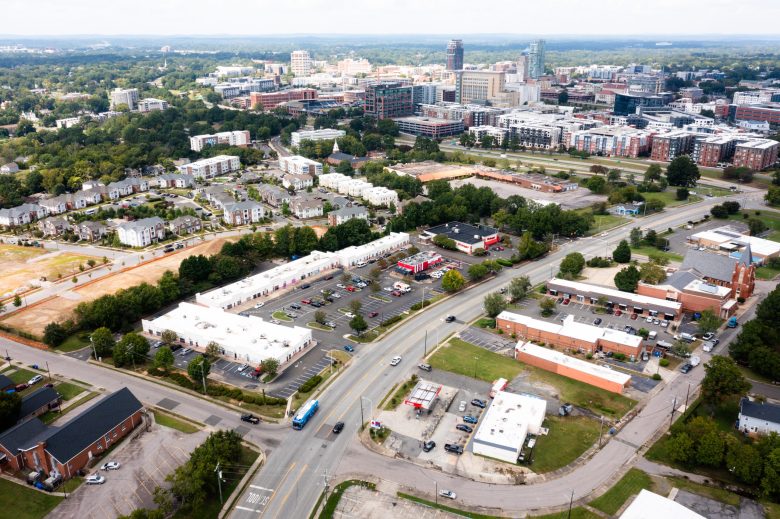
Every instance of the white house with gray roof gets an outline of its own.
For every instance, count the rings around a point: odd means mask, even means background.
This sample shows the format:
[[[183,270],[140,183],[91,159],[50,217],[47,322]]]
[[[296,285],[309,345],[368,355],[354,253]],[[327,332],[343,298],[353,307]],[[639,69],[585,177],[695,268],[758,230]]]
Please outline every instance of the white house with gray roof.
[[[15,227],[25,225],[42,218],[48,217],[48,212],[46,208],[35,204],[23,204],[13,208],[0,210],[0,226]]]
[[[165,223],[160,217],[152,217],[124,223],[117,226],[117,231],[120,242],[126,245],[137,247],[145,247],[165,237]]]
[[[740,402],[740,409],[738,417],[738,430],[748,433],[767,434],[774,432],[780,434],[780,406],[774,404],[751,401],[748,397],[743,397]]]
[[[231,225],[245,225],[259,222],[264,216],[264,208],[260,203],[253,201],[243,201],[224,205],[223,220],[224,222]]]
[[[368,220],[369,215],[367,208],[360,206],[354,206],[352,207],[345,207],[341,209],[329,212],[328,215],[328,221],[329,225],[333,226],[342,224],[354,219],[359,219]]]

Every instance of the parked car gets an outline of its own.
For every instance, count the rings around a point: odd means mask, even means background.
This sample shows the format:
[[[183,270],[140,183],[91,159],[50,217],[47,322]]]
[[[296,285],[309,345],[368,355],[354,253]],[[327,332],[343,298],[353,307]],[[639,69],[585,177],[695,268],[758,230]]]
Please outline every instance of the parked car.
[[[394,356],[390,363],[391,366],[397,366],[402,361],[402,357],[400,356]]]
[[[296,313],[292,312],[286,312],[285,315],[289,318],[293,319],[297,318],[298,315]]]
[[[88,485],[97,485],[104,484],[106,480],[106,478],[96,473],[86,477],[84,482]]]
[[[375,311],[373,311],[368,314],[369,319],[375,317],[379,315],[379,313]]]
[[[683,365],[680,370],[683,374],[687,374],[689,372],[693,369],[693,365],[689,363],[687,363]]]
[[[319,308],[323,306],[323,303],[315,300],[312,300],[310,304],[312,307]]]
[[[431,372],[432,371],[432,367],[430,364],[422,363],[418,365],[418,368],[422,370],[427,372]]]
[[[306,304],[311,304],[311,299],[310,299],[306,298],[308,299],[303,299],[301,302],[301,303]]]
[[[300,288],[301,290],[310,288],[310,284],[304,284],[300,286]]]
[[[256,425],[260,423],[260,418],[252,414],[245,414],[241,415],[241,421],[251,423]]]
[[[262,308],[265,304],[264,302],[260,302],[256,304],[255,304],[254,308],[257,309]]]
[[[15,391],[18,392],[22,391],[28,388],[29,387],[28,384],[24,383],[20,383],[15,386]]]
[[[276,325],[282,324],[280,323],[282,322],[277,319],[271,319],[269,322],[273,324],[278,324]]]
[[[329,275],[324,277],[324,280],[331,280],[333,279],[333,275]]]
[[[570,299],[564,299],[562,304],[565,306],[569,304],[570,303]]]
[[[479,420],[475,417],[471,415],[467,415],[463,416],[463,421],[466,423],[472,424],[476,424],[478,421]]]
[[[184,347],[180,344],[173,344],[168,347],[170,348],[172,352],[175,352]]]
[[[447,452],[449,452],[457,454],[462,454],[463,452],[463,447],[460,446],[455,444],[446,444],[445,443],[444,448]]]
[[[466,401],[460,401],[459,406],[458,408],[459,412],[464,412],[466,409]]]
[[[614,315],[618,316],[622,315],[622,311],[620,309],[616,309],[614,313]]]
[[[478,399],[474,399],[471,401],[471,405],[478,407],[483,409],[486,408],[486,401]]]
[[[333,434],[338,434],[344,429],[345,423],[341,421],[338,421],[334,426],[332,430]]]
[[[347,287],[346,285],[346,290],[350,292],[355,292],[356,290],[355,286],[349,285]]]
[[[559,297],[556,301],[557,304],[561,304],[564,300],[564,298],[563,297]]]
[[[648,323],[652,323],[653,322],[653,318],[652,317],[648,317],[644,320]]]
[[[656,325],[660,325],[660,320],[658,319],[653,319],[653,324]]]
[[[455,492],[448,490],[441,490],[439,493],[440,496],[452,499],[456,499],[457,496]]]
[[[632,313],[630,317],[631,320],[636,320],[638,316],[637,315],[636,313]]]
[[[118,470],[121,466],[119,462],[115,461],[110,461],[101,465],[100,469],[104,471],[113,470]]]
[[[340,299],[342,296],[338,293],[335,292],[330,295],[331,299],[332,298]]]
[[[445,319],[446,322],[449,323],[454,322],[456,318],[455,317],[454,315],[448,315]]]
[[[299,310],[302,308],[299,304],[295,303],[291,304],[290,303],[289,307],[295,310]]]
[[[346,345],[342,348],[346,351],[351,353],[354,352],[354,347],[350,345]]]
[[[430,440],[426,441],[423,445],[423,451],[426,452],[430,452],[434,447],[435,449],[436,444],[434,441]]]
[[[183,348],[180,354],[180,356],[185,356],[192,352],[192,350],[188,348]]]
[[[387,292],[392,292],[395,290],[392,287],[388,286],[387,287],[383,287],[383,290]]]
[[[602,320],[601,318],[597,318],[593,321],[593,325],[597,326],[601,324]]]
[[[326,323],[325,321],[325,326],[327,326],[331,328],[335,328],[336,327],[336,323],[332,321],[327,321]]]
[[[394,290],[391,293],[392,296],[397,297],[401,297],[401,292]]]
[[[28,386],[32,386],[43,380],[43,376],[41,375],[34,375],[27,383]]]
[[[346,289],[346,286],[343,284],[340,283],[336,285],[337,288],[342,289]]]
[[[456,427],[456,429],[467,433],[471,433],[473,430],[472,428],[464,424],[457,424]]]
[[[702,339],[705,341],[710,341],[716,335],[712,332],[708,332],[702,336]]]
[[[355,316],[356,315],[351,312],[347,312],[344,314],[347,318],[351,319],[355,317]]]

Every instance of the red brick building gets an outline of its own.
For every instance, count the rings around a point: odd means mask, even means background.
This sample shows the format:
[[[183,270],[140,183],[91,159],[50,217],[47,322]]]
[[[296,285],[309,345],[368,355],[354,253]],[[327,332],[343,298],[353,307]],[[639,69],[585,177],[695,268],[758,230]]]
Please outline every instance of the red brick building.
[[[260,92],[254,92],[250,93],[250,104],[254,109],[271,110],[284,102],[303,100],[313,100],[318,98],[318,91],[312,88],[303,88],[266,93]]]
[[[35,417],[0,434],[0,463],[7,464],[14,470],[41,470],[48,475],[58,473],[65,479],[69,479],[86,466],[95,458],[103,454],[113,445],[143,423],[143,406],[126,387],[111,394],[60,427],[48,427]]]
[[[673,131],[668,133],[654,135],[652,142],[651,159],[661,161],[670,161],[679,156],[689,154],[693,149],[694,139],[694,135],[688,132],[682,131]]]
[[[778,158],[778,150],[780,146],[779,142],[767,139],[755,139],[750,141],[740,143],[736,145],[733,162],[735,167],[745,167],[755,171],[760,171],[772,167],[776,162]]]

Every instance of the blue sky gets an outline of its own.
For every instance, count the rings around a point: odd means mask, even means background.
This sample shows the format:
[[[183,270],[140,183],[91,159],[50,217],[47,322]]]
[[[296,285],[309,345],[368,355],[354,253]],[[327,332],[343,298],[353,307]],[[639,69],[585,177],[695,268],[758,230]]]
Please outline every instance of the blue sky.
[[[114,0],[0,0],[0,14],[5,22],[0,33],[23,35],[113,34],[158,35],[206,35],[353,34],[439,34],[448,35],[498,33],[525,35],[564,35],[579,36],[740,34],[778,35],[777,22],[780,17],[780,0],[495,0],[487,2],[463,0],[240,0],[231,3],[214,0],[132,0],[125,2]]]

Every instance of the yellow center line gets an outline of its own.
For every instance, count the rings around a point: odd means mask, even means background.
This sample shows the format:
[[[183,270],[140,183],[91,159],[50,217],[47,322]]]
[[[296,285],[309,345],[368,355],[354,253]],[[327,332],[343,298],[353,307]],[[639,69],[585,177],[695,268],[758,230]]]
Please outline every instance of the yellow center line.
[[[282,510],[291,493],[295,490],[298,482],[306,471],[309,465],[305,464],[302,469],[298,476],[290,487],[290,489],[284,497],[280,505],[280,510]]]
[[[271,503],[277,492],[278,488],[280,488],[290,473],[296,465],[296,462],[293,462],[290,466],[287,471],[276,487],[271,493],[269,497],[265,507],[263,511],[260,515],[262,516],[268,508],[268,505]]]

